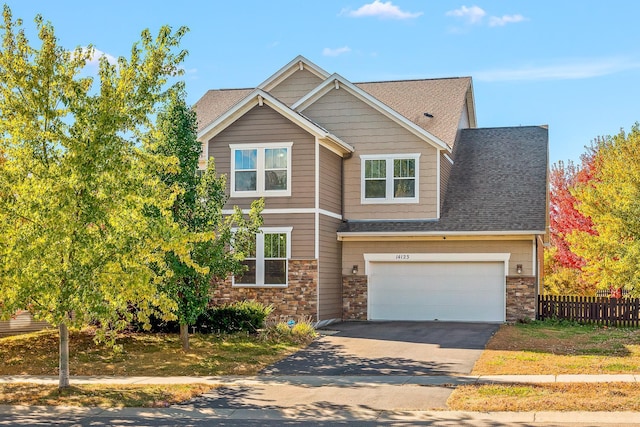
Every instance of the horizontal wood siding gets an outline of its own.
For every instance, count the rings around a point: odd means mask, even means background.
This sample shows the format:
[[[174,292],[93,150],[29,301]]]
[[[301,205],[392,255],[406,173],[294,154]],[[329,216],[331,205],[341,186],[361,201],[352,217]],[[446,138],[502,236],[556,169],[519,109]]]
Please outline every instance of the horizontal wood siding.
[[[30,313],[26,311],[22,311],[16,315],[13,319],[6,321],[0,321],[0,335],[4,335],[36,331],[51,327],[47,322],[34,320]]]
[[[289,106],[293,104],[308,93],[322,82],[322,80],[304,68],[302,71],[298,70],[290,76],[269,91],[274,97]]]
[[[444,150],[440,155],[440,169],[441,203],[441,207],[443,203],[445,198],[451,171],[453,164],[446,158]]]
[[[266,105],[259,107],[255,107],[215,137],[209,141],[209,156],[214,158],[218,174],[224,174],[228,175],[227,190],[229,195],[231,154],[229,144],[244,144],[278,142],[293,142],[292,153],[292,190],[291,197],[265,197],[265,209],[300,208],[313,208],[315,203],[315,138],[311,135]],[[252,198],[230,198],[227,203],[226,209],[236,205],[242,208],[249,208]]]
[[[341,214],[342,194],[342,158],[321,145],[320,150],[320,208],[336,214]]]
[[[341,266],[341,250],[342,244],[337,239],[336,233],[341,221],[324,215],[320,215],[320,238],[319,242],[320,250],[320,256],[318,264],[319,270],[319,300],[318,321],[342,318],[342,276],[340,272]]]
[[[435,218],[437,214],[437,150],[410,132],[342,89],[330,91],[302,112],[354,147],[356,151],[351,159],[344,161],[345,203],[344,209],[346,218],[351,219],[414,219]],[[398,154],[400,153],[421,153],[420,162],[420,182],[419,203],[411,204],[361,204],[361,168],[360,155],[369,154]]]
[[[535,271],[532,265],[533,259],[533,245],[531,240],[474,240],[470,241],[458,240],[438,240],[434,241],[386,241],[376,242],[372,241],[360,242],[343,242],[343,254],[342,273],[350,276],[352,266],[358,264],[361,274],[365,274],[364,269],[364,253],[396,253],[400,254],[415,253],[511,253],[508,275],[517,275],[516,268],[517,264],[523,264],[522,276],[535,276]]]
[[[315,215],[311,213],[309,214],[264,214],[263,217],[264,222],[263,227],[293,227],[291,239],[291,255],[292,259],[315,259]]]

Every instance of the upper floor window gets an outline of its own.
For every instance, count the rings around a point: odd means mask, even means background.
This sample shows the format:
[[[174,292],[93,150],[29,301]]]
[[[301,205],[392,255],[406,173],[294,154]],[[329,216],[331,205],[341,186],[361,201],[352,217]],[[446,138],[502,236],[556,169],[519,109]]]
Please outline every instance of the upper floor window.
[[[403,154],[399,155],[361,155],[362,167],[361,181],[362,190],[361,203],[418,203],[419,178],[419,160],[420,154]]]
[[[291,148],[294,143],[283,143],[245,144],[231,144],[231,197],[286,196],[291,196]]]
[[[262,233],[256,234],[252,252],[248,254],[243,263],[246,267],[245,274],[233,277],[233,286],[286,286],[288,282],[288,260],[290,257],[290,239],[292,227],[285,227],[283,228],[265,228],[261,229]]]

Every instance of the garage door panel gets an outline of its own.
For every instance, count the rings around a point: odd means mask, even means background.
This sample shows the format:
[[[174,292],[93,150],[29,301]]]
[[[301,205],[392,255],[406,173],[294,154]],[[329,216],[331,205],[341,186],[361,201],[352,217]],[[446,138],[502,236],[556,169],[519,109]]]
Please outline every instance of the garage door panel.
[[[431,320],[474,321],[504,321],[504,262],[480,262],[448,263],[432,262],[392,263],[376,262],[370,264],[369,287],[369,318],[375,320]]]

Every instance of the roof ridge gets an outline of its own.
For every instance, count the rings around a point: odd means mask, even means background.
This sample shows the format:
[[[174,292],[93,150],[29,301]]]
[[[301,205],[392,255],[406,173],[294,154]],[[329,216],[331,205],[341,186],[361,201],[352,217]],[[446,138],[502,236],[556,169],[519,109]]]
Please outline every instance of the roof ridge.
[[[428,81],[445,80],[468,79],[472,79],[472,76],[455,76],[451,77],[444,77],[428,78],[406,79],[387,80],[373,81],[357,82],[353,82],[353,84],[361,84],[384,83],[388,83],[411,82]]]

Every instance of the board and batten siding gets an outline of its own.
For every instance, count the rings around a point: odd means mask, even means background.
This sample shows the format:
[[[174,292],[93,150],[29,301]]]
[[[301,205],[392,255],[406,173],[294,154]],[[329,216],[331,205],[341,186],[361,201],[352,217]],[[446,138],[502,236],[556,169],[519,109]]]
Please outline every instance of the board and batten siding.
[[[535,276],[536,272],[533,264],[533,245],[532,240],[435,240],[431,241],[343,241],[343,254],[342,273],[350,276],[352,267],[357,264],[363,275],[365,263],[363,254],[382,253],[406,254],[411,253],[450,253],[454,254],[467,253],[510,253],[509,268],[509,275],[517,275],[516,268],[517,264],[523,264],[523,276]]]
[[[344,216],[350,220],[367,219],[428,219],[437,217],[437,156],[438,150],[343,89],[333,89],[304,110],[303,114],[318,123],[355,148],[355,152],[352,158],[344,161]],[[360,155],[388,155],[403,153],[420,153],[420,180],[419,203],[361,204],[361,166]]]
[[[341,273],[342,253],[342,242],[338,241],[336,232],[341,222],[339,219],[334,218],[324,215],[320,215],[320,220],[319,247],[320,255],[318,263],[319,272],[319,299],[318,320],[342,319],[342,277]]]
[[[316,75],[305,69],[301,70],[298,69],[284,80],[269,90],[269,93],[282,102],[289,106],[293,105],[297,101],[307,94],[322,82],[323,80],[316,76]]]
[[[319,177],[320,183],[319,188],[320,197],[319,204],[320,209],[328,211],[337,214],[341,214],[342,210],[342,158],[327,148],[320,146],[320,170]]]
[[[310,134],[266,105],[255,107],[209,141],[209,156],[214,158],[217,174],[227,174],[227,194],[230,194],[230,183],[231,151],[229,144],[250,144],[276,142],[292,142],[291,197],[265,197],[265,209],[302,208],[313,208],[315,204],[315,138]],[[225,209],[230,209],[235,205],[241,208],[249,208],[253,198],[236,198],[228,199]]]

